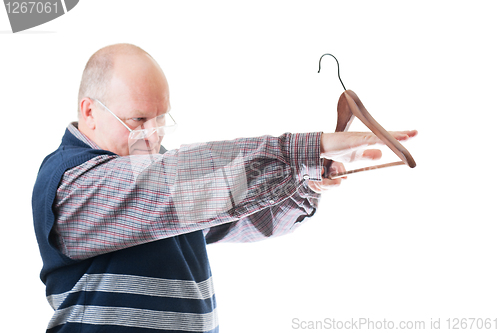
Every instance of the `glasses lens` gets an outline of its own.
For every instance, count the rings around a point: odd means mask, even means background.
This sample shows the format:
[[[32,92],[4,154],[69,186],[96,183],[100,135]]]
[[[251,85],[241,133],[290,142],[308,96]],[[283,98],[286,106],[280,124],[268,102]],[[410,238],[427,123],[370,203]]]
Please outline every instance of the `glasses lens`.
[[[148,139],[155,135],[161,137],[172,133],[177,129],[177,125],[173,119],[169,114],[163,114],[146,122],[131,132],[130,131],[129,139],[133,140]]]

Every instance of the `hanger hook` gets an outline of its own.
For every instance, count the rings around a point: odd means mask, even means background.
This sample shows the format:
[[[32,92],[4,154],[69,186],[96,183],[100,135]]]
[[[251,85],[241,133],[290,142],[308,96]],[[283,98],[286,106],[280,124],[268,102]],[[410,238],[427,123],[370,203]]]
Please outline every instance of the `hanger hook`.
[[[340,72],[339,63],[336,57],[331,54],[327,53],[322,55],[319,61],[319,68],[318,73],[320,73],[321,67],[321,61],[324,56],[327,55],[331,56],[336,60],[338,69],[338,76],[341,83],[345,91],[346,89],[340,77]]]

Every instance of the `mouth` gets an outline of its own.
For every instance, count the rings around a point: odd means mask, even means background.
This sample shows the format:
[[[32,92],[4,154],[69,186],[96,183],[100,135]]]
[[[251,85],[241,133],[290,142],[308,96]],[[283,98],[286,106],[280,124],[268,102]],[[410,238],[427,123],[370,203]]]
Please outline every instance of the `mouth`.
[[[154,154],[158,153],[160,149],[160,145],[157,143],[153,144],[141,142],[139,141],[129,146],[129,153],[132,154]]]
[[[132,151],[137,152],[152,153],[154,153],[158,150],[156,149],[135,149]]]

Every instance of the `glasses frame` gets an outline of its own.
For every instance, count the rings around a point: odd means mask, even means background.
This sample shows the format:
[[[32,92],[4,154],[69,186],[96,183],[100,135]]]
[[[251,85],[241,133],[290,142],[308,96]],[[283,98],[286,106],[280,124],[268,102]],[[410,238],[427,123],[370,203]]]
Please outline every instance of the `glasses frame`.
[[[115,114],[99,100],[95,98],[92,99],[94,100],[100,104],[104,109],[108,111],[124,126],[129,130],[131,136],[132,132],[139,131],[143,131],[146,129],[134,130],[130,129],[130,127],[124,122]],[[167,112],[167,113],[175,124],[171,126],[177,126],[177,124],[176,122],[170,113],[171,112]],[[165,126],[159,126],[162,127],[171,127],[169,126],[163,125]]]

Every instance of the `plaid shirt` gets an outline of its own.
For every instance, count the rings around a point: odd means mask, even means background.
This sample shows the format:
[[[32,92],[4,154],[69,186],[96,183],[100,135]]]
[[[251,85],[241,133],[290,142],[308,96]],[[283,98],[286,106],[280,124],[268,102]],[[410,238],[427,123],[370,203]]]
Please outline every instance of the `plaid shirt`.
[[[319,195],[308,188],[308,180],[321,180],[320,133],[286,134],[279,137],[267,136],[188,145],[162,154],[133,156],[126,157],[101,155],[65,172],[58,188],[54,208],[57,220],[53,230],[59,250],[71,259],[83,259],[153,241],[203,229],[207,243],[224,241],[233,242],[250,242],[284,234],[292,230],[305,218],[313,215],[318,204]],[[100,149],[97,145],[79,131],[75,122],[67,127],[73,135],[93,148]]]

